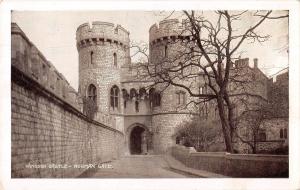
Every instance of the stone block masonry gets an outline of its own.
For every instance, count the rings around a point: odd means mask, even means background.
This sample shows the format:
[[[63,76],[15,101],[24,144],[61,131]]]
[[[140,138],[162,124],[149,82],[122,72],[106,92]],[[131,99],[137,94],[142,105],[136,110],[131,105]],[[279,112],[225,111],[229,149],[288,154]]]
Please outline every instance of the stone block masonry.
[[[54,178],[68,178],[77,177],[89,167],[94,167],[90,164],[105,162],[118,158],[121,153],[124,138],[122,133],[110,127],[89,119],[74,107],[62,98],[46,88],[40,83],[25,74],[16,67],[12,65],[11,98],[11,178],[39,178],[43,177]]]
[[[120,154],[124,138],[121,132],[105,125],[88,119],[81,111],[80,98],[75,90],[70,86],[68,82],[29,40],[21,29],[14,23],[12,23],[12,60],[11,95],[11,152],[11,175],[13,178],[28,177],[74,177],[78,176],[88,168],[94,166],[89,164],[105,162],[117,158]]]

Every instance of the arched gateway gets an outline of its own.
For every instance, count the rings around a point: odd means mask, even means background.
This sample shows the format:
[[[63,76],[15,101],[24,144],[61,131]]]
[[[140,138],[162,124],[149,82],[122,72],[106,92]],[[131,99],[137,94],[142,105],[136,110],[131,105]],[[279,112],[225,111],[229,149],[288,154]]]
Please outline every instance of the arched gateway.
[[[150,153],[152,148],[151,145],[151,135],[148,128],[141,124],[134,124],[130,126],[127,131],[127,140],[128,150],[129,154],[133,155],[142,154],[149,154],[149,151]]]

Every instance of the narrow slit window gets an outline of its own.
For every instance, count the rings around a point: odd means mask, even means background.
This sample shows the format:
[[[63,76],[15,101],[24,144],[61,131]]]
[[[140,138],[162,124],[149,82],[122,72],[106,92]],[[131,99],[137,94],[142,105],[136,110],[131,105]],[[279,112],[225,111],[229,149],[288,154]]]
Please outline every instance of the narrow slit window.
[[[184,67],[183,69],[183,63],[181,62],[179,62],[180,67],[180,71],[181,75],[183,75],[183,71]]]
[[[165,45],[164,50],[164,57],[168,57],[168,47],[169,46]]]
[[[92,50],[90,53],[90,63],[93,64],[93,54],[94,54]]]
[[[117,67],[117,54],[115,52],[113,55],[113,62],[115,67]]]

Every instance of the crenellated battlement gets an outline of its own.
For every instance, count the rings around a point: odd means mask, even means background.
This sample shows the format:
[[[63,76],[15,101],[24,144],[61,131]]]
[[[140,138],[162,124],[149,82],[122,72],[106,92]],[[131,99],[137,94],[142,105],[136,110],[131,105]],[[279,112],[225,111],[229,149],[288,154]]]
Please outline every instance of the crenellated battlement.
[[[150,27],[149,32],[149,43],[152,44],[163,40],[170,39],[175,39],[179,37],[180,36],[189,36],[188,30],[184,30],[186,29],[186,22],[187,21],[183,20],[181,22],[177,19],[167,19],[169,20],[164,20],[160,22],[159,21],[159,25],[155,24]]]
[[[129,45],[129,32],[120,25],[114,25],[113,23],[97,21],[93,21],[91,27],[89,23],[85,23],[81,25],[77,28],[76,35],[77,44],[77,48],[81,48],[92,45],[99,45],[105,43],[103,42],[115,43],[123,47],[128,47]]]
[[[11,58],[11,62],[12,66],[16,68],[27,76],[43,86],[50,91],[79,110],[81,109],[80,100],[79,96],[75,89],[72,88],[69,83],[61,73],[59,73],[52,63],[46,59],[40,51],[36,47],[27,37],[23,31],[19,27],[16,23],[12,23],[11,26],[12,41],[11,42],[12,47]]]

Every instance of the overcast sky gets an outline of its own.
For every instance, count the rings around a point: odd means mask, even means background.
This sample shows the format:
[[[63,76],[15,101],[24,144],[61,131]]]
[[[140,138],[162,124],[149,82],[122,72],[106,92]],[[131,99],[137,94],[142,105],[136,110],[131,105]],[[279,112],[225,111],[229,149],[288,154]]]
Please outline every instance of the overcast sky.
[[[151,25],[158,22],[164,18],[164,15],[158,14],[157,12],[143,11],[90,11],[86,12],[80,11],[56,11],[50,12],[14,11],[12,14],[12,22],[16,22],[30,39],[43,54],[66,78],[75,89],[78,89],[78,55],[76,47],[76,41],[75,36],[77,27],[82,23],[96,21],[104,21],[122,25],[126,29],[130,32],[130,40],[137,42],[148,42],[149,37],[148,32]],[[288,45],[288,19],[281,19],[279,20],[270,20],[266,22],[260,27],[258,31],[271,35],[271,38],[266,42],[262,44],[250,44],[246,43],[242,48],[244,52],[242,58],[249,57],[251,64],[254,57],[259,59],[259,67],[265,74],[269,76],[288,66],[288,55],[286,51],[281,48]],[[250,17],[244,25],[253,23]],[[244,23],[240,26],[243,27]]]

